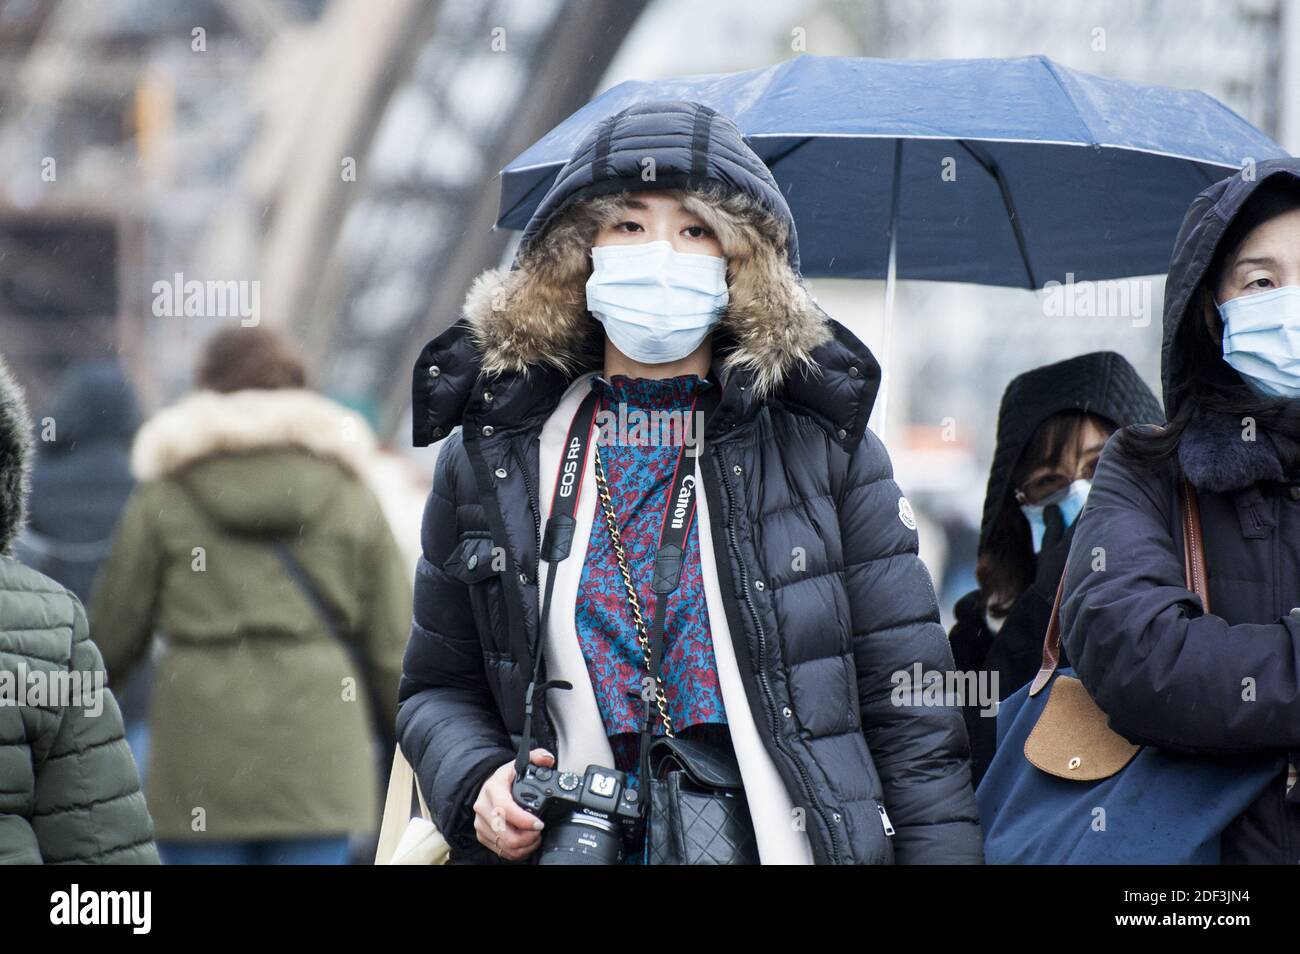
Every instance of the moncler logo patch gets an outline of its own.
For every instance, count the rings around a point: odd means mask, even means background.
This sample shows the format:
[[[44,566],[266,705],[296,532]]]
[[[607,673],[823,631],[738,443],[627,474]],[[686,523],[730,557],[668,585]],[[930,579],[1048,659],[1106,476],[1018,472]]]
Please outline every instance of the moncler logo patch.
[[[901,522],[910,530],[915,531],[917,527],[915,516],[909,501],[904,497],[900,497],[898,503],[898,515]]]

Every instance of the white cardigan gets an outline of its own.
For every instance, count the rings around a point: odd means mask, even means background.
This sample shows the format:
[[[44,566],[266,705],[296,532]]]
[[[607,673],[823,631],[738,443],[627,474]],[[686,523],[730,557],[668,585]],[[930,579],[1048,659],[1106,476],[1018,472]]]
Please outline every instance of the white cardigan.
[[[813,864],[811,845],[790,797],[759,735],[759,728],[749,708],[721,596],[705,495],[699,493],[697,515],[702,575],[722,698],[763,864]],[[577,592],[597,507],[593,454],[589,453],[577,507],[573,546],[569,558],[558,564],[545,650],[548,678],[569,681],[574,689],[549,691],[547,702],[557,733],[557,764],[562,770],[583,773],[590,764],[613,766],[613,757],[577,634],[575,617]],[[539,454],[542,514],[549,514],[560,457],[573,416],[588,391],[594,374],[585,374],[571,385],[541,431]],[[544,562],[540,566],[539,592],[543,592],[550,566]]]

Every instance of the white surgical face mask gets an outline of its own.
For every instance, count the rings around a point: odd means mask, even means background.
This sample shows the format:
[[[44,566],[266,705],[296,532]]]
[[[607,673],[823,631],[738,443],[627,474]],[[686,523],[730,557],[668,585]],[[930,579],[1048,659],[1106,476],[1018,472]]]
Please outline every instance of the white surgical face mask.
[[[1222,343],[1224,358],[1256,392],[1266,396],[1300,399],[1300,286],[1284,286],[1274,289],[1231,299],[1217,306],[1224,323]]]
[[[615,347],[630,358],[643,364],[661,364],[683,359],[698,348],[715,325],[728,301],[725,259],[717,256],[677,252],[666,239],[641,244],[596,246],[592,250],[594,270],[586,285],[587,305],[594,317],[601,322]]]
[[[1041,552],[1046,530],[1044,512],[1048,506],[1057,506],[1061,513],[1064,527],[1068,529],[1077,519],[1083,508],[1091,488],[1092,482],[1086,479],[1077,479],[1062,491],[1037,504],[1025,504],[1020,507],[1030,525],[1034,554]]]

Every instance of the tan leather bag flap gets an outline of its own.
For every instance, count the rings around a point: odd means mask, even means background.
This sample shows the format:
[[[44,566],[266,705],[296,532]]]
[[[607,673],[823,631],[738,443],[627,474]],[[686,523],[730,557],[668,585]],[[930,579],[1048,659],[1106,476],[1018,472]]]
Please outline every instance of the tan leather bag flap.
[[[1052,684],[1047,702],[1025,743],[1024,754],[1031,764],[1043,771],[1062,778],[1079,781],[1093,781],[1109,777],[1124,768],[1140,749],[1109,728],[1107,716],[1096,704],[1079,679],[1059,674]]]

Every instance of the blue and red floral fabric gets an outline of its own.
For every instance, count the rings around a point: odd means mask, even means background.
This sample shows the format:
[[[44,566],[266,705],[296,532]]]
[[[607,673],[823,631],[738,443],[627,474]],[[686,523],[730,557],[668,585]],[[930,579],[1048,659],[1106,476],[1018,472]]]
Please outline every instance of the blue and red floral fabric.
[[[710,384],[694,374],[658,380],[616,376],[595,383],[602,396],[598,422],[624,422],[596,432],[623,544],[648,630],[659,608],[650,587],[654,558],[680,447],[681,433],[697,395]],[[575,607],[576,627],[599,709],[615,755],[615,768],[635,774],[644,711],[642,689],[648,677],[616,557],[598,502]],[[697,519],[691,527],[679,588],[668,598],[663,669],[668,712],[676,731],[698,724],[726,724],[701,573]],[[654,731],[663,734],[661,722]]]

